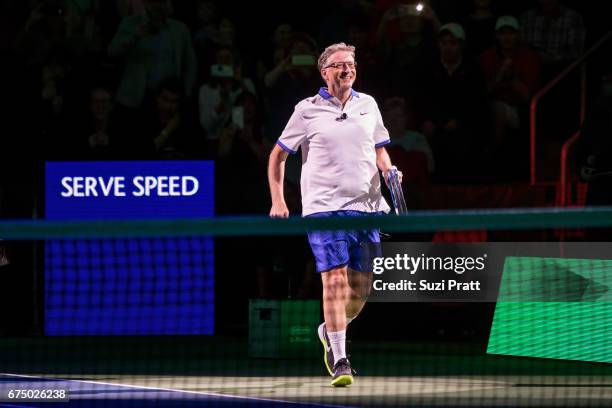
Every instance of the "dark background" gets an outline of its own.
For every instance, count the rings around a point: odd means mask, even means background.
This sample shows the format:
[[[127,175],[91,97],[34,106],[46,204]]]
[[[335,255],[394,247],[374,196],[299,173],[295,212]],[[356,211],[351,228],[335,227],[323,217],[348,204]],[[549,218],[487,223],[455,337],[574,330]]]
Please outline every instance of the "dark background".
[[[36,1],[4,0],[0,2],[0,87],[4,101],[0,110],[2,129],[0,135],[0,218],[43,218],[42,167],[45,160],[125,159],[122,155],[95,157],[75,144],[76,136],[64,126],[80,121],[84,114],[82,108],[87,102],[85,90],[100,82],[113,91],[122,75],[124,61],[107,57],[106,48],[121,20],[114,1],[101,1],[95,18],[102,44],[98,50],[60,55],[72,68],[71,74],[64,84],[64,111],[59,119],[52,117],[40,99],[40,77],[45,61],[27,62],[32,48],[21,48],[16,45]],[[262,296],[262,285],[258,277],[265,277],[266,295],[273,298],[320,298],[320,278],[312,273],[311,256],[305,237],[265,239],[217,238],[217,332],[245,335],[248,298]],[[291,23],[294,32],[305,32],[317,41],[324,37],[329,27],[345,17],[341,9],[342,1],[317,0],[304,2],[248,2],[230,1],[216,2],[218,23],[224,16],[232,21],[236,31],[235,53],[242,63],[243,75],[253,78],[258,94],[257,104],[263,113],[264,128],[274,111],[268,107],[277,95],[263,88],[257,72],[258,61],[269,59],[271,38],[278,23]],[[363,338],[380,338],[380,332],[390,338],[426,339],[441,338],[481,341],[487,337],[493,310],[493,304],[475,303],[471,304],[370,304],[351,328]],[[441,209],[553,205],[555,193],[546,188],[534,189],[527,186],[527,174],[518,171],[502,178],[468,178],[448,184],[434,179],[417,192],[407,191],[414,209]],[[0,268],[0,309],[4,311],[0,320],[0,335],[31,335],[42,334],[42,246],[40,242],[5,242],[11,264]],[[269,208],[264,166],[261,162],[240,171],[255,175],[258,194],[251,200],[243,200],[244,208],[231,208],[225,205],[233,199],[234,173],[217,181],[217,207],[220,215],[246,214],[266,214]],[[582,15],[586,29],[586,48],[606,33],[610,26],[605,2],[568,1],[562,2]],[[433,0],[431,4],[442,23],[467,20],[471,1]],[[206,75],[200,75],[193,95],[182,102],[186,117],[184,132],[195,138],[206,139],[197,121],[197,89],[207,81]],[[185,23],[193,35],[198,29],[196,0],[174,0],[173,18]],[[478,233],[470,239],[501,240],[557,240],[557,236],[551,231],[531,231],[520,234]],[[184,158],[216,160],[219,169],[225,170],[239,164],[216,156],[216,144],[202,143]],[[511,14],[518,17],[537,3],[527,0],[493,1],[495,15]],[[596,100],[596,85],[609,63],[609,54],[599,53],[590,66],[589,77],[592,89],[588,102]],[[437,234],[396,235],[393,240],[433,240]],[[129,120],[117,122],[119,126],[141,131],[151,124],[146,121],[128,124]],[[388,97],[403,93],[401,89],[391,93],[380,92],[373,95],[381,104]],[[557,98],[551,109],[564,107],[569,99]],[[569,123],[561,134],[569,136],[578,125]],[[566,95],[575,103],[576,88],[571,88]],[[279,135],[275,133],[263,135],[272,143]],[[375,31],[375,16],[371,16],[370,31]],[[446,240],[467,240],[466,236],[454,236]],[[318,42],[316,51],[320,52],[327,44]],[[384,74],[384,61],[375,61]],[[160,157],[134,155],[131,159]],[[515,160],[526,162],[526,155]],[[308,94],[313,95],[318,89],[312,88]],[[490,173],[485,167],[479,174]],[[236,254],[240,256],[241,263],[236,263]],[[298,213],[299,204],[291,209]]]

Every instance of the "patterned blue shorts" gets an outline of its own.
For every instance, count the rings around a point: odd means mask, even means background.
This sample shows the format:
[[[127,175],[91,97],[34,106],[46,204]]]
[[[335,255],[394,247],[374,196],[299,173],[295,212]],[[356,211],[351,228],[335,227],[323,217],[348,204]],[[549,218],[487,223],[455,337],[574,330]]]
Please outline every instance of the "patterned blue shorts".
[[[342,266],[347,266],[355,271],[370,272],[373,257],[380,256],[380,239],[379,230],[350,230],[346,231],[308,231],[308,239],[315,258],[317,272],[324,272]],[[305,217],[357,216],[372,215],[372,213],[348,210],[315,213]]]

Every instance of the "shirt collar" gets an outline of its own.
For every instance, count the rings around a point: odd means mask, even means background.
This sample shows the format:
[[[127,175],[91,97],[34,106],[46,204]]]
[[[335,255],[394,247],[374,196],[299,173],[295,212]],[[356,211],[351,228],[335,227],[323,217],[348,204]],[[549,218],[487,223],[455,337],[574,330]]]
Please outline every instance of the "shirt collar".
[[[319,90],[318,94],[323,98],[327,100],[333,98],[333,94],[332,96],[325,87],[321,87]],[[351,96],[354,97],[360,97],[358,93],[353,89],[351,89]]]

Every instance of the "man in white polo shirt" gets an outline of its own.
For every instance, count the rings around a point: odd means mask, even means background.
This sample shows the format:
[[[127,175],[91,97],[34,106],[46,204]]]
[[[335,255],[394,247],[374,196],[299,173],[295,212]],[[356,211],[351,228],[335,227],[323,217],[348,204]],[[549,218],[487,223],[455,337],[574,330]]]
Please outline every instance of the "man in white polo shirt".
[[[356,77],[355,47],[339,43],[328,46],[318,59],[318,68],[327,87],[320,89],[317,95],[305,99],[297,104],[293,113],[270,155],[268,175],[272,199],[271,217],[288,217],[289,213],[283,194],[284,167],[286,158],[301,148],[302,158],[301,193],[302,193],[303,217],[353,216],[389,212],[389,207],[381,194],[380,169],[385,177],[393,165],[384,147],[390,140],[376,102],[371,96],[354,91],[352,87]],[[324,361],[334,386],[345,386],[353,383],[353,373],[346,355],[345,345],[347,324],[357,316],[364,306],[371,285],[372,273],[362,258],[362,243],[380,244],[379,230],[355,231],[318,231],[307,233],[315,258],[317,272],[321,273],[323,288],[323,306],[325,322],[319,326],[318,333],[324,348]]]

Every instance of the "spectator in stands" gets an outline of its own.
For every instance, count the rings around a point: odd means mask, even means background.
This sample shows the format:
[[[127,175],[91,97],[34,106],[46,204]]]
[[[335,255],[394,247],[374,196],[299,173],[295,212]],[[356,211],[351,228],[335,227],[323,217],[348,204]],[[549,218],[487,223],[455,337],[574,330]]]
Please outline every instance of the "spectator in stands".
[[[197,9],[198,27],[193,36],[193,43],[197,58],[198,63],[198,67],[206,67],[212,65],[213,53],[215,48],[214,41],[218,34],[217,21],[217,11],[215,2],[210,0],[198,0],[197,5]],[[199,73],[203,73],[202,68]]]
[[[281,63],[289,54],[289,52],[293,38],[293,29],[291,25],[287,23],[281,23],[275,28],[269,44],[257,64],[257,68],[258,84],[263,86],[266,74]]]
[[[216,35],[213,39],[214,44],[218,47],[220,46],[236,48],[237,47],[236,38],[236,28],[233,22],[228,18],[224,18],[220,20],[218,25]]]
[[[476,171],[481,165],[482,154],[486,145],[491,123],[485,80],[479,65],[464,56],[464,50],[466,38],[463,28],[458,23],[449,23],[441,27],[439,34],[439,57],[433,64],[426,78],[424,78],[428,92],[423,95],[425,107],[423,130],[430,141],[436,161],[435,179],[442,183],[465,183],[475,181]]]
[[[270,200],[265,187],[267,156],[272,144],[265,135],[263,124],[263,114],[258,100],[254,94],[246,91],[238,95],[232,108],[231,117],[221,132],[217,149],[216,176],[219,187],[217,201],[217,207],[222,215],[252,215],[264,213]],[[245,257],[241,270],[254,274],[258,298],[266,298],[271,296],[282,297],[286,296],[288,274],[292,272],[289,268],[280,270],[271,278],[275,268],[273,260],[286,250],[282,249],[284,242],[271,242],[263,243],[256,239],[242,237],[231,241],[232,249],[241,253]],[[276,262],[277,270],[280,264]]]
[[[280,23],[276,28],[274,32],[273,39],[273,49],[282,49],[288,51],[291,45],[293,37],[293,27],[288,23]]]
[[[575,11],[564,6],[557,0],[539,0],[538,7],[525,13],[521,18],[521,33],[523,40],[539,54],[541,65],[541,78],[544,85],[554,78],[570,63],[583,53],[586,35],[582,17]],[[579,70],[576,70],[548,93],[547,100],[552,102],[542,104],[538,112],[540,126],[537,130],[541,142],[545,144],[550,143],[557,144],[569,137],[578,124],[580,108],[580,97],[577,84],[579,80]],[[554,148],[545,148],[538,151],[544,153]]]
[[[202,43],[206,43],[216,37],[217,33],[217,12],[216,3],[211,0],[197,0],[197,15],[199,27],[194,34],[194,44]]]
[[[117,10],[122,17],[126,17],[134,15],[146,15],[146,11],[145,0],[116,0]]]
[[[312,94],[313,89],[318,89],[321,80],[316,66],[317,56],[317,49],[316,42],[306,33],[296,33],[293,37],[288,55],[281,60],[278,65],[267,73],[264,78],[264,82],[270,115],[268,123],[270,135],[280,135],[293,111],[293,107],[302,99]]]
[[[359,63],[359,75],[356,81],[355,87],[361,91],[370,94],[379,95],[384,93],[384,85],[380,79],[384,78],[383,72],[386,72],[385,68],[381,66],[376,45],[370,35],[370,22],[368,18],[356,18],[348,22],[348,42],[356,47],[359,51],[358,57]]]
[[[58,53],[51,57],[47,63],[43,66],[42,73],[42,86],[40,96],[46,109],[45,110],[49,116],[47,118],[60,116],[65,107],[65,94],[70,91],[70,86],[67,86],[70,75],[73,68],[69,62],[69,57],[62,53]]]
[[[34,78],[33,83],[36,94],[32,94],[28,108],[31,115],[37,119],[23,125],[30,127],[26,132],[40,138],[36,155],[41,161],[48,160],[63,160],[69,152],[65,150],[68,140],[68,134],[65,130],[70,123],[75,119],[74,113],[80,99],[78,95],[78,88],[75,82],[75,69],[72,64],[72,57],[63,51],[58,51],[51,56],[41,69],[40,78]]]
[[[231,118],[232,108],[240,94],[244,92],[256,94],[255,86],[250,78],[244,78],[242,74],[242,67],[233,49],[222,47],[216,51],[214,64],[210,66],[210,81],[202,86],[199,91],[199,118],[200,124],[210,142],[217,141],[223,129]],[[216,150],[215,146],[210,147]]]
[[[89,92],[86,114],[81,116],[67,127],[70,143],[66,150],[76,154],[74,158],[80,160],[106,160],[116,158],[119,153],[119,146],[121,142],[118,138],[117,130],[112,119],[112,92],[110,87],[101,84],[93,86]]]
[[[435,53],[435,35],[440,25],[439,21],[434,11],[427,2],[410,1],[406,3],[400,3],[386,11],[381,20],[377,30],[378,44],[382,62],[387,68],[386,76],[387,82],[386,87],[387,93],[400,91],[405,92],[411,92],[418,87],[424,66],[432,59]]]
[[[101,11],[101,7],[99,2],[95,0],[71,0],[66,3],[67,9],[67,17],[68,31],[73,40],[78,44],[79,50],[90,53],[100,53],[103,51],[102,38],[102,34],[97,22],[97,18]]]
[[[200,149],[197,144],[189,114],[184,104],[185,98],[183,81],[175,77],[170,77],[161,81],[153,97],[147,103],[139,123],[129,133],[124,135],[126,139],[131,137],[131,146],[126,147],[136,157],[155,159],[180,159],[196,157]]]
[[[612,69],[606,68],[601,83],[601,95],[595,98],[592,109],[588,112],[581,129],[581,135],[576,147],[577,168],[580,172],[581,181],[588,183],[585,205],[590,206],[612,206]],[[610,242],[612,238],[612,228],[592,228],[587,231],[586,241],[603,242]]]
[[[424,135],[416,130],[418,126],[416,122],[415,114],[403,97],[391,97],[384,102],[382,114],[385,123],[391,138],[391,142],[387,149],[397,167],[402,169],[404,179],[408,182],[414,181],[410,176],[414,174],[417,177],[425,176],[434,171],[434,157],[429,143]],[[412,172],[409,170],[415,168],[414,164],[409,162],[409,158],[414,156],[407,155],[408,152],[419,152],[425,160],[422,161],[423,169],[414,169],[423,171]]]
[[[268,152],[273,144],[269,140],[264,133],[263,122],[263,115],[255,95],[247,91],[240,94],[233,105],[231,117],[222,130],[219,140],[217,154],[220,174],[225,186],[244,186],[239,189],[231,188],[223,190],[227,196],[223,206],[224,210],[231,214],[255,214],[264,212],[267,208],[268,196],[266,189],[266,169]],[[244,197],[250,197],[246,201]]]
[[[474,57],[478,57],[486,50],[495,45],[495,37],[493,33],[495,32],[496,17],[492,9],[492,0],[472,0],[472,9],[464,25],[466,36],[470,40],[466,45],[466,53]]]
[[[581,172],[582,179],[589,183],[587,195],[587,205],[612,205],[612,69],[602,77],[601,88],[601,96],[597,98],[593,108],[586,117],[581,130],[582,135],[579,144],[579,155],[583,161]],[[612,233],[609,229],[604,231],[607,235],[607,242],[612,237]]]
[[[183,86],[183,94],[190,95],[196,79],[196,60],[189,31],[182,22],[169,18],[171,8],[168,0],[145,0],[147,15],[138,15],[127,17],[122,21],[118,31],[108,47],[109,55],[113,57],[123,57],[125,65],[123,75],[118,88],[116,98],[119,104],[128,108],[140,108],[148,93],[154,93],[163,79],[169,77],[176,77],[181,79]]]
[[[366,17],[370,14],[372,6],[369,1],[355,0],[332,0],[327,3],[329,8],[319,19],[319,27],[317,39],[318,43],[334,43],[345,40],[347,38],[351,22],[356,20],[360,20]]]
[[[111,141],[109,133],[109,122],[112,106],[112,93],[107,87],[100,86],[93,88],[90,94],[89,109],[91,117],[91,123],[93,131],[87,138],[87,145],[95,154],[99,151],[103,151],[109,149],[111,145]]]
[[[378,9],[382,12],[382,16],[376,28],[377,41],[387,40],[393,43],[399,40],[400,34],[400,18],[407,15],[420,18],[420,23],[413,23],[420,29],[425,29],[432,28],[436,33],[441,25],[437,15],[427,0],[402,0],[400,1],[381,1],[377,2],[387,4],[378,4]]]
[[[506,154],[511,146],[517,147],[515,143],[507,137],[510,131],[514,138],[519,138],[523,141],[527,141],[518,131],[527,129],[528,113],[529,102],[538,84],[540,72],[539,56],[533,51],[520,43],[518,20],[511,16],[502,16],[497,20],[495,28],[496,36],[496,46],[489,49],[482,55],[481,62],[488,85],[489,93],[492,100],[495,123],[495,150],[502,148]],[[523,150],[521,154],[526,154],[527,150]]]
[[[43,0],[32,11],[24,27],[23,31],[19,36],[17,40],[17,48],[23,55],[26,67],[36,70],[41,68],[51,56],[60,52],[67,54],[71,52],[75,47],[71,39],[68,29],[67,8],[65,0]]]
[[[558,0],[539,0],[539,6],[523,14],[521,18],[521,33],[523,40],[539,54],[544,68],[548,70],[557,71],[570,61],[578,57],[583,52],[586,34],[582,17],[575,11],[560,4]]]
[[[416,113],[404,97],[390,97],[385,100],[382,106],[382,114],[385,125],[389,132],[391,142],[386,147],[390,157],[395,165],[402,169],[403,177],[402,187],[408,208],[415,209],[423,208],[426,204],[426,197],[435,166],[432,150],[426,137],[418,131],[419,125]],[[389,194],[388,200],[392,200]]]

